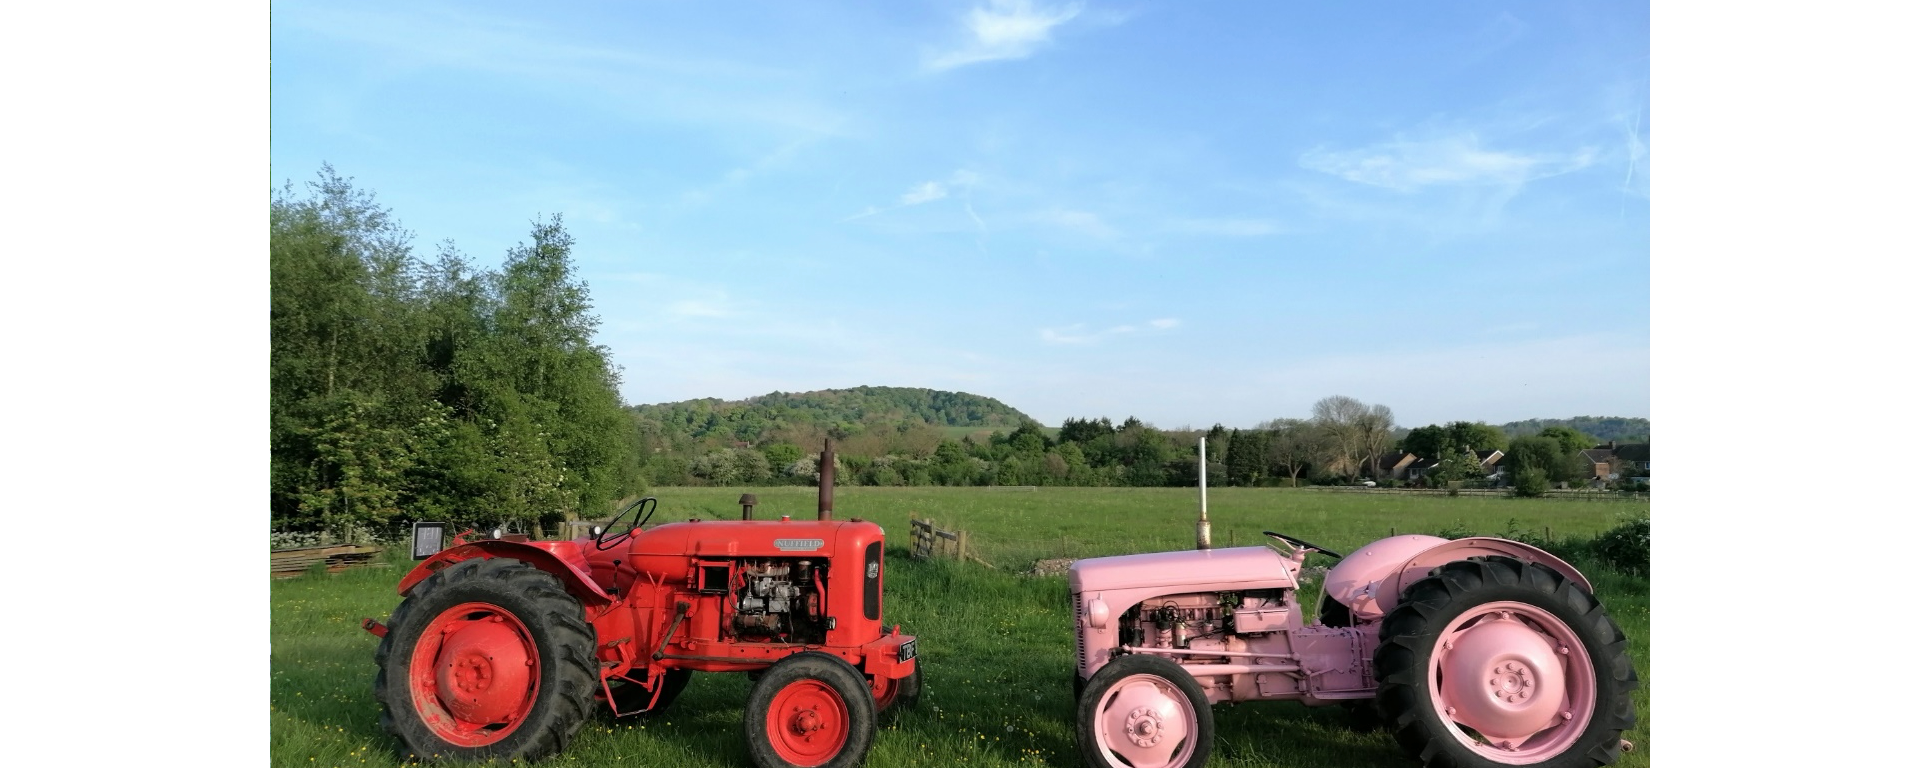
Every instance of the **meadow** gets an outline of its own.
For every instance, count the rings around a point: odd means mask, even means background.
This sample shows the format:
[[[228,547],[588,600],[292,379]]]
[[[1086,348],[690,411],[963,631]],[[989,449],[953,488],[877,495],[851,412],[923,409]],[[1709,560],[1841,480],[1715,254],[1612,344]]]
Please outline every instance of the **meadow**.
[[[1073,739],[1071,673],[1072,637],[1064,576],[1025,576],[1036,560],[1191,548],[1199,495],[1194,489],[1084,488],[996,489],[842,487],[835,490],[836,517],[873,519],[888,531],[885,621],[919,637],[926,687],[920,707],[883,726],[868,757],[868,766],[1080,766]],[[389,566],[275,581],[271,589],[271,763],[276,766],[386,766],[398,764],[395,742],[378,727],[379,711],[371,696],[375,639],[358,627],[362,616],[385,620],[400,600],[392,588],[410,564],[401,553]],[[1558,539],[1591,537],[1649,509],[1647,503],[1337,494],[1308,490],[1223,488],[1210,490],[1208,504],[1215,546],[1258,544],[1269,529],[1345,552],[1393,532],[1501,535],[1509,530]],[[743,675],[696,674],[683,696],[665,711],[638,718],[599,717],[584,727],[553,765],[749,767],[740,724],[749,684]],[[1414,766],[1386,732],[1364,727],[1342,710],[1272,702],[1215,707],[1217,741],[1210,765],[1272,768],[1316,766]],[[1638,768],[1650,764],[1648,693],[1650,689],[1649,580],[1576,560],[1627,637],[1642,684],[1635,693],[1638,724],[1625,735],[1636,747],[1616,764]],[[756,518],[812,517],[817,506],[814,488],[661,488],[656,520],[739,518],[741,493],[757,494]],[[910,558],[908,550],[908,518],[936,519],[942,529],[966,529],[987,565]],[[1303,606],[1317,602],[1317,583],[1304,591]]]

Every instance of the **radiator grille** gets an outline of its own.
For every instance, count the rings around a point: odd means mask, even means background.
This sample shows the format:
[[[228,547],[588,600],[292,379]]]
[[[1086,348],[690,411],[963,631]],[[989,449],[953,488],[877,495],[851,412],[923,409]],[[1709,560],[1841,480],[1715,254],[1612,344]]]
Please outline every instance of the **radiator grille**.
[[[1077,675],[1086,668],[1087,663],[1084,636],[1084,621],[1083,598],[1078,592],[1073,595],[1074,634],[1075,650],[1078,666],[1075,673]]]

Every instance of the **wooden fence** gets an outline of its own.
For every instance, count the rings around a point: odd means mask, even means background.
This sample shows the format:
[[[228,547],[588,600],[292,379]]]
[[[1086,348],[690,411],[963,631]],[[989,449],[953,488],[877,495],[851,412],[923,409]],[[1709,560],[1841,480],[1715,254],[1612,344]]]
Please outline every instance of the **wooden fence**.
[[[374,556],[381,551],[381,547],[361,545],[336,545],[287,549],[270,552],[272,578],[288,578],[300,576],[318,564],[325,563],[327,573],[339,573],[349,568],[374,566]]]
[[[959,530],[949,531],[938,529],[934,520],[910,519],[911,531],[912,555],[917,559],[927,559],[935,557],[948,556],[963,562],[970,561],[995,568],[992,564],[982,559],[969,548],[970,541],[968,532]]]
[[[1506,497],[1514,495],[1510,489],[1465,488],[1461,489],[1415,488],[1370,488],[1358,486],[1306,486],[1306,490],[1321,492],[1412,496],[1444,496],[1449,495],[1483,497]],[[1593,490],[1556,489],[1545,491],[1540,498],[1588,501],[1645,501],[1651,498],[1648,492],[1636,492]]]

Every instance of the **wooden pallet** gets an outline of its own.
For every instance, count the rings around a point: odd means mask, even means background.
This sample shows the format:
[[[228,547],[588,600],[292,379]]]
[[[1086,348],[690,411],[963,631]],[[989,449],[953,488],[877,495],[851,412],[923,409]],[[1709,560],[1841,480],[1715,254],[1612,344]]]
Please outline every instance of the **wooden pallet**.
[[[302,575],[315,566],[324,563],[328,573],[338,573],[350,568],[373,566],[374,557],[381,551],[380,547],[353,545],[336,545],[332,546],[310,547],[271,551],[271,573],[274,578],[289,578]]]

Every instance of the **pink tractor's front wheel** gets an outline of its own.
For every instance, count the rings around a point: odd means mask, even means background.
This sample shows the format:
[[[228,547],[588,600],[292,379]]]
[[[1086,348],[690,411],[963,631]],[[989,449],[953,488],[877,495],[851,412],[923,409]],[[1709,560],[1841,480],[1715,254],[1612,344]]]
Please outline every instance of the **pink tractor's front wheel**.
[[[1638,679],[1625,654],[1626,639],[1593,597],[1552,570],[1506,558],[1452,562],[1408,588],[1402,602],[1382,623],[1382,643],[1376,655],[1379,708],[1405,749],[1428,762],[1454,766],[1519,765],[1592,768],[1617,760],[1621,733],[1634,724],[1634,711],[1628,694]]]
[[[1122,655],[1096,672],[1088,682],[1078,702],[1076,733],[1083,758],[1089,768],[1184,768],[1204,765],[1210,752],[1214,727],[1211,707],[1197,681],[1178,665],[1162,657],[1140,654]]]

